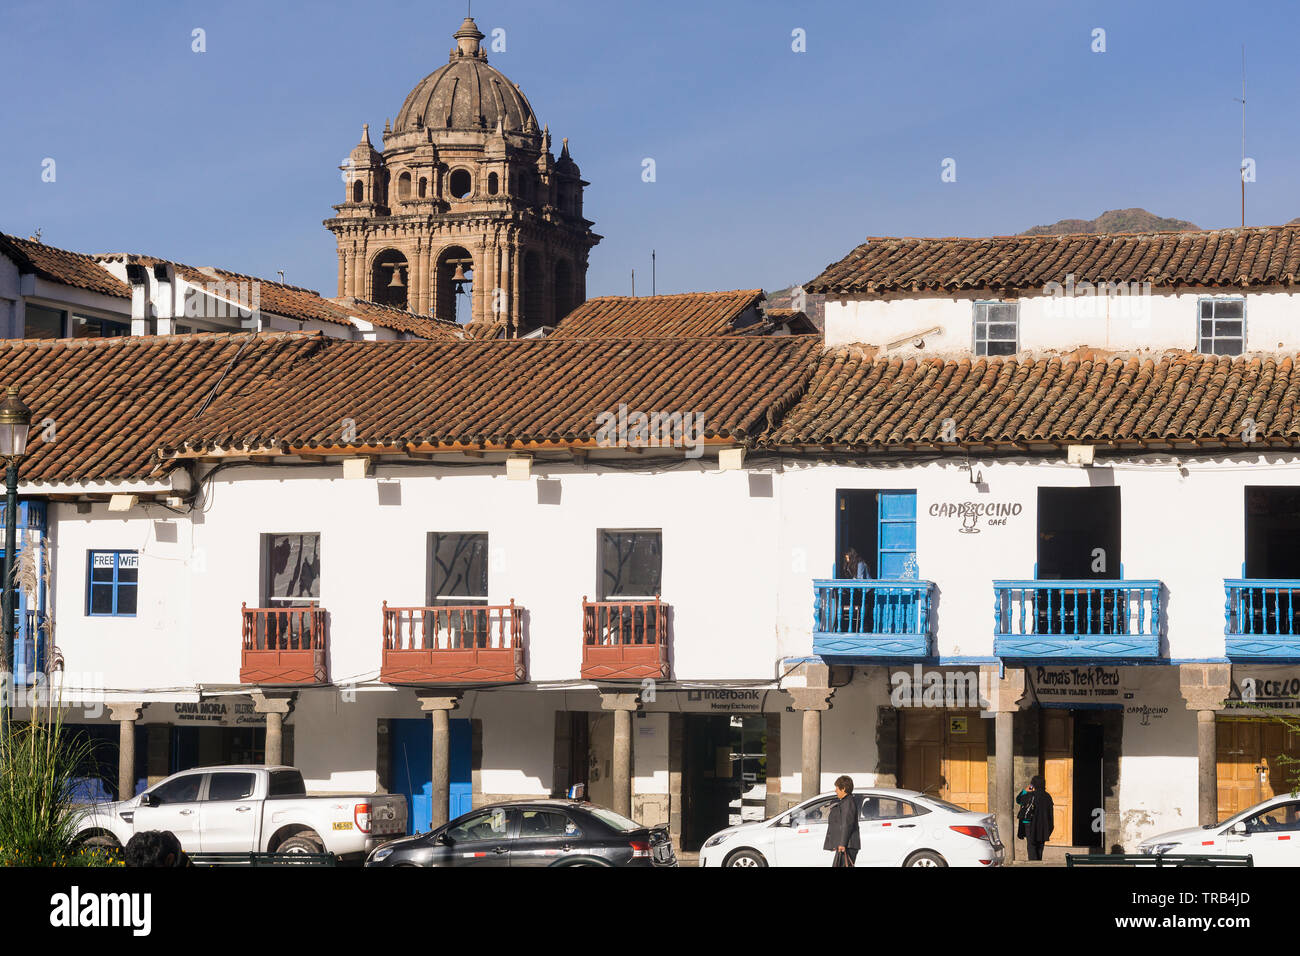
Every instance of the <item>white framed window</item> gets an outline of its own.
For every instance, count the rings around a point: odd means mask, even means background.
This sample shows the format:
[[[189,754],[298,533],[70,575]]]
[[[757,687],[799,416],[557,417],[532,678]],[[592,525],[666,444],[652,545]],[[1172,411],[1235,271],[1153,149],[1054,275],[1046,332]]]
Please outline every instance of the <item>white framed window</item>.
[[[1018,302],[978,301],[974,303],[973,340],[973,351],[976,356],[997,356],[1012,355],[1019,351],[1018,334]]]
[[[1198,300],[1198,351],[1204,354],[1233,356],[1242,354],[1245,350],[1245,297],[1204,297]]]

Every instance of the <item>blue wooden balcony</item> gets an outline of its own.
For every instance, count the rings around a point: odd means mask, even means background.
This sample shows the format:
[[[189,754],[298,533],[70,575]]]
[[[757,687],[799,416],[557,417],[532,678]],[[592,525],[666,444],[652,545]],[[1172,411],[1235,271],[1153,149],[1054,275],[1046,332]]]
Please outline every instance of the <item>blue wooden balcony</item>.
[[[1241,659],[1300,659],[1300,579],[1225,579],[1225,653],[1227,657]]]
[[[1069,660],[1138,661],[1160,658],[1162,582],[1154,580],[994,580],[995,600],[994,652],[998,657],[1043,660]]]
[[[922,659],[931,654],[931,597],[933,583],[921,580],[827,579],[814,581],[815,605],[813,636],[813,652],[825,658],[850,659]]]

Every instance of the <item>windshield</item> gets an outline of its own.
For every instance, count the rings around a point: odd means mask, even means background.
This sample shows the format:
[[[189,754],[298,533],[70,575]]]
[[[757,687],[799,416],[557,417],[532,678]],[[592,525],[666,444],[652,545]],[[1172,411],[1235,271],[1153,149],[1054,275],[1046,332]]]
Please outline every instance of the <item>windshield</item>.
[[[586,808],[590,814],[616,830],[627,832],[643,829],[642,825],[615,812],[604,808],[591,806]]]

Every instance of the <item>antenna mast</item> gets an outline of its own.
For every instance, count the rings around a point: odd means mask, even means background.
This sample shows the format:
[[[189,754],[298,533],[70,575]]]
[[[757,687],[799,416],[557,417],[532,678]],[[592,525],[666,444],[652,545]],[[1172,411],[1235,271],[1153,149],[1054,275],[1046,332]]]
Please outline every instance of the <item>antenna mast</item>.
[[[656,254],[654,249],[652,249],[652,296],[656,294]]]
[[[1239,171],[1241,195],[1241,227],[1245,229],[1246,219],[1246,90],[1246,75],[1245,48],[1243,43],[1242,48],[1242,94],[1240,100],[1242,111],[1241,164]]]

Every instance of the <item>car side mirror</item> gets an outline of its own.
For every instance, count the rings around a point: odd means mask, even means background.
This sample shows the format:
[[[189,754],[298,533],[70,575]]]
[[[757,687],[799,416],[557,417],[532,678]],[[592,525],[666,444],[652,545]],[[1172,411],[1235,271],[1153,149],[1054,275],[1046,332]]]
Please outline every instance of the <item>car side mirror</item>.
[[[1232,835],[1245,835],[1250,832],[1250,828],[1247,823],[1241,822],[1232,826],[1227,832]]]
[[[445,832],[438,834],[434,841],[435,845],[444,846],[450,846],[451,842],[447,834]]]
[[[141,795],[141,806],[148,807],[155,807],[159,805],[156,797],[149,793],[145,793]]]

